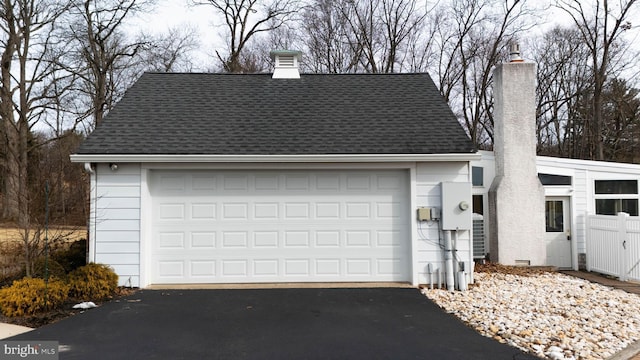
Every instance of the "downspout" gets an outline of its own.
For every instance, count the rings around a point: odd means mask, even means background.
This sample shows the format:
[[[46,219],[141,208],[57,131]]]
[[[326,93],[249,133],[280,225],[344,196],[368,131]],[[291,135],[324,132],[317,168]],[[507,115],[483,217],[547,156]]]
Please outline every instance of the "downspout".
[[[97,201],[97,175],[91,163],[88,162],[83,165],[85,170],[90,176],[90,212],[87,227],[88,225],[87,253],[86,257],[87,263],[95,262],[95,252],[96,230],[96,225],[97,221],[96,217]]]

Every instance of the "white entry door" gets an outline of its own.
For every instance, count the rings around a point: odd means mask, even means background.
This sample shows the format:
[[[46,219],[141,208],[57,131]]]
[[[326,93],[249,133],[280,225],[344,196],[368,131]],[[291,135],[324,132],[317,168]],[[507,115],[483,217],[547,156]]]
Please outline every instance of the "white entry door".
[[[546,232],[545,235],[547,258],[546,265],[555,266],[559,268],[571,268],[572,264],[571,259],[571,228],[570,203],[568,197],[547,197],[545,204]]]

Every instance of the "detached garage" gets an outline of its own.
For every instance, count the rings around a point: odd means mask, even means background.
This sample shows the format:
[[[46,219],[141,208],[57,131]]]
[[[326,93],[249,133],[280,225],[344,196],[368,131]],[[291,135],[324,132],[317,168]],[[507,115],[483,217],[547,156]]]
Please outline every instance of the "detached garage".
[[[479,158],[468,138],[427,74],[343,75],[302,75],[298,78],[280,78],[274,74],[245,75],[148,73],[142,76],[71,158],[84,163],[91,176],[90,261],[110,264],[120,276],[120,285],[141,286],[171,284],[306,282],[407,282],[415,284],[428,282],[428,269],[443,268],[444,258],[438,212],[447,213],[442,194],[443,182],[463,183],[460,199],[471,202],[470,161]],[[458,226],[454,232],[458,267],[469,269],[472,258],[470,230],[471,214],[468,210],[468,225]],[[417,208],[434,209],[433,218],[417,221]],[[293,66],[285,74],[297,73],[295,52]],[[275,54],[277,66],[281,57],[291,53]]]

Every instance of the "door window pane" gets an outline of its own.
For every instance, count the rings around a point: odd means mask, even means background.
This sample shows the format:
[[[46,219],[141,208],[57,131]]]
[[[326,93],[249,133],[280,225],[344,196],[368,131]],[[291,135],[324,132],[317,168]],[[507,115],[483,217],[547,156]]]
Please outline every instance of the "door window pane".
[[[546,227],[546,232],[564,232],[563,203],[560,199],[556,201],[546,201],[545,205]]]

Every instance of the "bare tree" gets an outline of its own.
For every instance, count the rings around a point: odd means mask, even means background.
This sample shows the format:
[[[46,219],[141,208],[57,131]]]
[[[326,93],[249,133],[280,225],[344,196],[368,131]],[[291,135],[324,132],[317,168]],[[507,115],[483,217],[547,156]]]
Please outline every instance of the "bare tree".
[[[357,70],[374,73],[388,73],[400,71],[404,57],[407,39],[416,39],[415,35],[421,31],[426,14],[424,9],[419,6],[419,2],[415,0],[374,0],[370,1],[354,0],[339,3],[342,20],[346,26],[344,33],[345,41],[349,44],[353,61],[359,65]]]
[[[409,50],[418,46],[418,42],[424,40],[421,34],[426,16],[425,10],[417,0],[314,0],[304,10],[302,27],[308,52],[311,58],[309,62],[312,71],[337,73],[349,72],[389,73],[403,71],[412,67],[415,59],[411,57]]]
[[[612,78],[605,85],[603,96],[604,139],[605,139],[604,149],[606,159],[625,162],[637,162],[640,158],[639,146],[640,140],[640,90],[636,89],[630,87],[626,80],[622,79]]]
[[[139,74],[130,72],[140,68],[134,66],[141,61],[138,53],[150,43],[140,35],[140,39],[130,39],[123,29],[124,20],[151,5],[151,0],[72,0],[70,13],[71,17],[67,39],[73,45],[74,49],[68,53],[65,64],[69,72],[76,74],[80,80],[77,89],[81,96],[88,100],[84,107],[84,112],[78,115],[91,119],[89,128],[99,125],[106,114],[129,86],[136,80]]]
[[[581,43],[581,38],[578,30],[574,27],[569,28],[555,27],[544,34],[542,38],[531,39],[529,47],[532,51],[534,61],[538,64],[537,69],[537,141],[539,154],[565,157],[584,158],[585,140],[582,135],[586,133],[583,127],[585,122],[582,112],[578,110],[592,87],[593,80],[588,70],[589,53]]]
[[[53,0],[48,1],[34,0],[3,0],[0,14],[0,28],[3,45],[0,94],[0,114],[5,154],[3,164],[5,172],[5,184],[3,196],[3,218],[15,222],[21,230],[26,264],[30,264],[33,246],[31,232],[30,194],[29,187],[31,178],[28,170],[30,154],[40,143],[33,139],[32,129],[43,117],[53,99],[52,82],[58,78],[55,74],[60,71],[56,57],[60,53],[52,51],[57,42],[55,23],[66,10],[66,3]]]
[[[589,158],[603,161],[605,156],[603,132],[604,127],[603,110],[603,93],[612,61],[612,51],[616,46],[621,47],[626,46],[621,38],[622,33],[630,29],[632,25],[628,20],[633,10],[637,8],[637,0],[621,0],[611,7],[608,0],[593,0],[590,7],[583,7],[584,1],[578,0],[557,0],[556,6],[565,11],[573,20],[581,35],[583,44],[590,50],[590,65],[592,69],[593,83],[592,111],[593,116],[589,123]]]
[[[408,36],[405,54],[405,59],[403,68],[410,72],[428,72],[436,67],[438,55],[438,48],[437,44],[438,38],[437,34],[441,28],[446,26],[444,13],[436,1],[432,6],[425,9],[425,15],[424,24],[422,31],[416,31]]]
[[[306,47],[306,55],[303,59],[312,73],[346,73],[354,71],[357,65],[357,60],[353,54],[346,38],[347,20],[342,16],[341,7],[341,0],[316,0],[304,9],[302,16],[302,30]]]
[[[271,0],[267,1],[249,0],[194,0],[193,3],[197,5],[207,5],[212,7],[216,13],[224,18],[225,26],[225,32],[223,36],[227,41],[227,54],[216,53],[224,71],[232,73],[247,72],[246,66],[242,62],[242,54],[252,38],[258,34],[278,29],[295,15],[298,9],[298,2],[294,0]]]
[[[195,29],[186,26],[178,28],[170,28],[165,32],[154,37],[143,51],[141,55],[143,59],[144,66],[147,70],[161,72],[184,71],[190,71],[193,69],[192,52],[198,48],[198,42]]]
[[[438,22],[442,25],[435,34],[437,38],[434,42],[438,48],[433,53],[437,54],[439,60],[436,69],[432,70],[442,93],[467,130],[473,141],[481,148],[491,148],[493,144],[492,87],[492,68],[500,62],[505,60],[508,43],[515,40],[533,26],[538,9],[527,7],[525,0],[517,0],[497,2],[490,0],[455,0],[442,5],[443,9],[430,13],[438,17]]]

